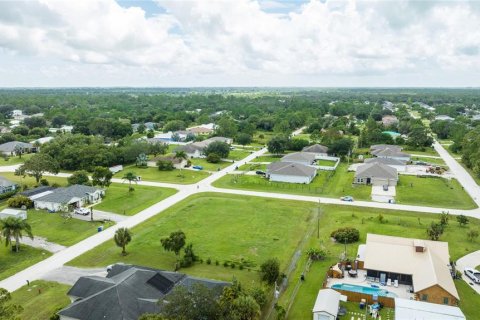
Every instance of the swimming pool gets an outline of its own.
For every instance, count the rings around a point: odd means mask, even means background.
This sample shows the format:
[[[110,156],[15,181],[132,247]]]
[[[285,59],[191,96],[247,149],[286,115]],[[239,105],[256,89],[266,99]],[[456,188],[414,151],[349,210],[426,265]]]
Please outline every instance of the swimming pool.
[[[371,295],[375,295],[385,297],[391,297],[393,298],[398,296],[394,293],[390,292],[387,290],[379,288],[370,287],[355,285],[341,283],[339,284],[335,284],[330,288],[335,289],[342,290],[360,293]]]

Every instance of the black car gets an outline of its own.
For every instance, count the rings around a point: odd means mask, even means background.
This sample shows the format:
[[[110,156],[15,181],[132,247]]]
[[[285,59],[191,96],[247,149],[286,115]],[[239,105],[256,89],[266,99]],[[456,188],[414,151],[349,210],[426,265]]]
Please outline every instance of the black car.
[[[266,175],[266,173],[264,171],[258,170],[256,172],[257,175]]]

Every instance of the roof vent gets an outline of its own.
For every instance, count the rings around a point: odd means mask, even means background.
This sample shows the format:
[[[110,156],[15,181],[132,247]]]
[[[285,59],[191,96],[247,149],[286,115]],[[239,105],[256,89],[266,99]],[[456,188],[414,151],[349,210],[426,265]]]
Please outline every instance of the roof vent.
[[[422,240],[415,239],[414,242],[415,251],[418,252],[422,252],[426,251],[426,249],[425,242]]]

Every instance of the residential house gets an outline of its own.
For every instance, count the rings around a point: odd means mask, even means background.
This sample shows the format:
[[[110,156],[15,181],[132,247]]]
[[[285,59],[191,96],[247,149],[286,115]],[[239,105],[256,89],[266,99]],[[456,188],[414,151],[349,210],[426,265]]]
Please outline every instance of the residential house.
[[[82,185],[73,185],[68,187],[55,189],[46,193],[42,196],[34,199],[34,205],[35,209],[44,209],[55,212],[69,210],[83,206],[91,203],[95,203],[101,201],[102,197],[105,193],[103,189]]]
[[[319,159],[317,158],[328,156],[328,147],[319,144],[316,144],[302,148],[302,152],[306,152],[315,154],[316,158]]]
[[[382,124],[386,127],[387,127],[398,124],[398,122],[399,122],[397,117],[393,115],[384,115],[382,118]]]
[[[452,121],[455,119],[447,115],[437,115],[435,118],[436,121]]]
[[[138,320],[140,316],[146,313],[161,313],[162,306],[159,301],[168,301],[170,293],[177,287],[184,287],[189,289],[198,284],[203,285],[220,295],[224,287],[229,286],[230,283],[194,277],[176,272],[159,270],[140,266],[121,264],[116,264],[111,267],[106,277],[94,276],[81,276],[67,293],[73,303],[59,311],[60,320],[90,320],[94,319],[113,320]]]
[[[394,314],[395,320],[410,320],[415,319],[424,320],[466,320],[465,316],[459,307],[447,305],[442,305],[414,300],[395,298],[395,310]]]
[[[73,131],[74,127],[70,125],[64,125],[59,128],[49,128],[49,132],[52,133],[59,133],[57,132],[66,133],[71,133]]]
[[[11,217],[15,218],[19,218],[23,220],[26,220],[27,218],[27,211],[22,209],[6,208],[1,211],[0,212],[0,219],[3,219]]]
[[[367,271],[367,281],[379,282],[382,284],[391,283],[410,286],[410,291],[414,293],[417,300],[439,304],[456,306],[459,300],[459,296],[454,283],[449,265],[450,259],[447,242],[423,240],[372,234],[367,234],[366,244],[358,246],[357,264],[359,268]]]
[[[313,320],[336,320],[337,318],[340,305],[340,301],[346,301],[346,297],[342,295],[338,292],[332,289],[321,289],[318,294],[316,300],[313,310]]]
[[[18,186],[18,184],[9,180],[4,177],[0,176],[0,194],[3,194],[17,190]]]
[[[408,154],[402,152],[402,148],[400,146],[394,145],[373,145],[370,149],[370,153],[374,156],[380,158],[390,158],[407,162],[410,161],[411,156]]]
[[[180,169],[184,168],[187,164],[187,160],[186,160],[182,158],[178,158],[173,156],[160,156],[155,158],[150,161],[146,164],[150,167],[157,167],[157,163],[159,160],[168,161],[172,162],[173,167],[176,169]]]
[[[36,152],[36,148],[30,143],[28,143],[17,141],[11,141],[0,145],[0,151],[2,154],[10,156],[15,154],[16,151],[19,150],[23,153],[27,153]]]
[[[398,182],[398,174],[396,169],[384,164],[378,163],[368,163],[358,167],[355,174],[354,180],[354,184],[361,184],[379,186],[396,186]]]
[[[365,165],[366,164],[370,164],[377,163],[389,166],[395,169],[399,172],[406,172],[407,168],[407,165],[405,161],[403,161],[391,158],[368,158],[364,160]]]
[[[296,153],[291,153],[286,155],[281,158],[281,162],[296,163],[301,164],[306,166],[310,166],[313,165],[316,159],[316,155],[314,153],[306,152],[294,152]]]
[[[317,168],[298,163],[286,162],[274,162],[267,165],[266,176],[270,181],[281,182],[310,184],[315,177],[317,173]]]
[[[11,114],[13,118],[15,118],[23,116],[23,111],[18,109],[15,109],[14,111],[13,109]]]
[[[225,143],[230,144],[234,141],[230,138],[220,137],[211,137],[211,138],[198,142],[194,142],[180,146],[174,150],[175,152],[180,151],[184,151],[190,159],[191,158],[202,158],[207,156],[203,154],[203,151],[207,146],[213,142],[219,141]]]
[[[123,170],[123,165],[117,165],[109,167],[109,171],[113,173],[111,174],[115,174]]]

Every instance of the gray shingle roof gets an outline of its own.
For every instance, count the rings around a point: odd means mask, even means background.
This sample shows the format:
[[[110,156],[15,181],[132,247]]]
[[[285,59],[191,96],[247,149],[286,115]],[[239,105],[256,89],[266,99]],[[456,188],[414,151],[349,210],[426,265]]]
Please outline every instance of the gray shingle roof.
[[[314,163],[316,155],[314,153],[306,152],[297,152],[289,154],[288,154],[281,158],[281,162],[295,162],[297,161]]]
[[[316,169],[312,167],[297,163],[285,162],[274,162],[267,165],[267,174],[275,174],[295,176],[310,177],[316,175]]]
[[[17,141],[11,141],[0,145],[0,152],[13,152],[17,146],[18,146],[23,149],[29,149],[33,148],[33,144]]]
[[[0,176],[0,187],[7,188],[5,187],[10,187],[15,185],[18,184],[9,180],[4,177]]]
[[[88,194],[94,193],[95,191],[99,190],[99,188],[82,185],[74,185],[64,188],[59,188],[55,189],[52,193],[46,195],[38,198],[34,201],[39,201],[57,203],[68,203],[74,198],[84,198]]]
[[[302,151],[303,152],[320,153],[327,153],[328,151],[328,147],[318,144],[313,144],[315,145],[308,146],[303,148]]]
[[[116,264],[105,278],[93,277],[81,277],[67,294],[83,298],[76,301],[58,313],[59,315],[82,320],[93,319],[116,320],[137,320],[143,313],[159,313],[161,306],[156,302],[167,296],[175,286],[184,286],[190,288],[195,283],[200,283],[208,287],[221,289],[230,284],[225,282],[197,278],[177,273],[130,265]],[[175,285],[169,288],[164,293],[152,279],[157,279],[171,283]]]
[[[386,165],[379,163],[369,163],[358,167],[356,172],[355,177],[360,178],[379,178],[394,179],[398,179],[398,175],[396,169]]]
[[[380,163],[386,165],[393,165],[397,166],[406,165],[406,162],[404,161],[391,158],[369,158],[364,160],[364,163]]]
[[[49,186],[40,186],[33,189],[26,190],[20,193],[20,195],[23,195],[29,197],[42,193],[48,191],[54,190],[56,188]]]
[[[388,148],[386,149],[375,151],[376,152],[371,154],[373,154],[377,157],[393,157],[406,158],[410,158],[410,155],[399,151],[396,149],[392,149]]]
[[[218,141],[228,143],[226,142],[230,139],[223,137],[213,137],[199,142],[195,142],[183,145],[175,149],[175,151],[183,151],[187,153],[193,153],[196,151],[201,151],[209,145],[210,143]]]
[[[401,152],[403,148],[397,145],[380,144],[378,145],[373,145],[370,147],[370,151],[373,155],[374,154],[383,150],[388,149],[396,150],[397,152]]]

